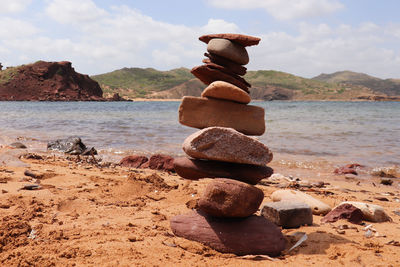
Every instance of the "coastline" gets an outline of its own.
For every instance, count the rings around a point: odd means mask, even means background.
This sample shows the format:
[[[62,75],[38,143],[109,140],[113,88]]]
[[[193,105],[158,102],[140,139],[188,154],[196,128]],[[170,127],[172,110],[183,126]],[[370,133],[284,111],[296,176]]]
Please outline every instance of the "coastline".
[[[393,222],[375,223],[365,222],[365,225],[355,225],[343,220],[330,224],[321,224],[321,216],[313,216],[314,222],[312,226],[303,226],[297,229],[287,229],[282,231],[289,241],[288,246],[293,244],[291,235],[297,232],[307,233],[308,239],[301,246],[277,258],[247,259],[230,254],[222,254],[198,243],[173,236],[169,226],[169,219],[178,214],[188,213],[190,209],[185,204],[200,196],[209,180],[187,181],[174,174],[154,170],[126,168],[113,165],[100,167],[85,160],[77,161],[76,157],[49,153],[34,153],[43,159],[20,159],[26,166],[14,167],[6,163],[0,166],[1,182],[0,206],[6,226],[2,228],[3,245],[0,261],[4,265],[15,265],[21,261],[34,265],[124,265],[149,266],[161,262],[166,266],[226,265],[231,266],[263,266],[268,263],[277,266],[335,266],[339,265],[350,266],[396,266],[400,264],[396,242],[400,236],[399,215],[393,212],[400,209],[399,181],[395,179],[392,186],[381,185],[378,178],[353,177],[347,180],[344,175],[334,175],[331,169],[309,168],[305,165],[286,165],[278,160],[273,160],[270,165],[277,173],[298,178],[304,186],[296,188],[323,201],[332,207],[347,199],[381,205],[392,218]],[[264,202],[271,201],[269,195],[277,189],[290,188],[295,185],[283,180],[265,179],[258,186],[264,193]],[[0,148],[0,155],[9,154],[9,160],[18,160],[18,155],[27,153],[23,150]],[[363,229],[371,223],[379,235],[367,238]],[[33,184],[37,180],[42,190],[20,190],[25,184]],[[24,175],[26,169],[39,175],[37,179]],[[322,181],[326,184],[322,187],[307,186]]]

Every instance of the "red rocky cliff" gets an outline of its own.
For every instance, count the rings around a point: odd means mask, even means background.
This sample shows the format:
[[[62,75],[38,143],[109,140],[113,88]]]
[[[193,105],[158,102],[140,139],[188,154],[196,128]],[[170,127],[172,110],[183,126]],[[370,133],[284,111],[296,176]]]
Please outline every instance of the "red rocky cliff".
[[[52,62],[38,61],[36,63],[8,69],[0,71],[0,101],[8,100],[19,101],[99,101],[104,100],[102,96],[103,94],[102,90],[97,82],[91,79],[88,75],[84,75],[76,72],[69,62],[65,61],[61,62]]]

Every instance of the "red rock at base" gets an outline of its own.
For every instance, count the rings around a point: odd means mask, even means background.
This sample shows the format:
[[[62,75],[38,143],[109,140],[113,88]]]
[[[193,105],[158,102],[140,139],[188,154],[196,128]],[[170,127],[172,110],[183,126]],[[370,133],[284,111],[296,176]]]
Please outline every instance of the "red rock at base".
[[[131,156],[124,157],[119,163],[120,166],[126,167],[139,168],[145,163],[148,161],[148,158],[144,156],[136,155],[129,155]]]
[[[173,164],[174,160],[171,156],[164,155],[160,154],[155,154],[150,157],[149,161],[142,165],[141,168],[148,168],[158,170],[162,170],[171,172],[175,172]]]
[[[247,70],[247,68],[234,62],[230,60],[212,53],[204,53],[204,56],[208,57],[210,62],[220,65],[225,67],[233,72],[238,75],[245,75]],[[208,61],[208,59],[206,59],[204,60]],[[205,63],[208,63],[206,62],[202,61]]]
[[[361,223],[363,219],[363,215],[362,211],[358,208],[350,204],[343,204],[339,206],[332,210],[321,219],[322,224],[323,223],[332,223],[337,221],[341,219],[346,219],[350,222],[355,224],[359,224]]]
[[[252,216],[245,218],[238,219],[218,218],[200,214],[196,212],[184,215],[180,215],[173,217],[170,221],[172,231],[177,236],[185,238],[190,240],[199,242],[223,253],[232,253],[238,255],[246,255],[250,254],[257,255],[262,255],[277,256],[285,249],[286,241],[279,228],[274,224],[263,217],[257,216]]]
[[[244,79],[238,76],[241,79],[238,79],[219,70],[208,67],[210,66],[205,65],[201,65],[201,66],[194,67],[191,71],[192,74],[205,84],[208,85],[213,82],[216,81],[224,81],[233,84],[247,92],[249,92],[248,86],[245,84],[248,84]]]
[[[222,178],[218,178],[209,183],[204,193],[198,201],[198,208],[206,214],[217,217],[232,217],[230,218],[248,217],[257,211],[264,197],[264,194],[262,190],[252,185],[242,182],[234,180]]]
[[[231,163],[227,162],[190,159],[185,157],[184,157],[174,159],[174,167],[177,174],[186,179],[195,180],[202,178],[216,178],[216,177],[233,179],[255,185],[262,179],[270,177],[273,173],[273,169],[267,166],[261,166],[246,164]]]
[[[211,39],[218,38],[227,39],[231,41],[239,44],[245,47],[247,46],[258,45],[261,39],[260,38],[246,35],[238,34],[226,33],[222,33],[224,34],[212,34],[204,35],[199,37],[199,40],[207,44],[208,44]]]
[[[355,163],[351,163],[353,164],[347,164],[347,165],[336,168],[334,171],[335,174],[351,174],[358,175],[357,170],[357,168],[362,167],[363,167],[362,165]]]

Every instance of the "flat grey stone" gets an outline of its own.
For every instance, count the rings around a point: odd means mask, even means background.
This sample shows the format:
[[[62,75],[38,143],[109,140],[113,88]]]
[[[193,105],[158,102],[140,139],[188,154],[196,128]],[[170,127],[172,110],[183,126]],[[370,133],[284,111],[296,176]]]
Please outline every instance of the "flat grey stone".
[[[267,203],[263,206],[261,211],[261,215],[273,222],[277,225],[286,228],[295,228],[299,227],[303,225],[312,225],[313,220],[312,211],[309,205],[303,203],[290,201],[281,201],[277,202],[273,202]]]

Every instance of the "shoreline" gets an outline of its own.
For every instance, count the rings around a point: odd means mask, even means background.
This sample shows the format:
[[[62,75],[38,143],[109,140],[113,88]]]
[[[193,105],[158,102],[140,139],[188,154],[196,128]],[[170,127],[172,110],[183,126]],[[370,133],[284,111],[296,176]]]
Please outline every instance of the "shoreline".
[[[282,230],[288,241],[288,247],[294,243],[292,235],[296,232],[306,233],[309,237],[301,246],[276,258],[266,258],[260,261],[253,257],[244,258],[229,254],[220,253],[199,243],[174,236],[168,222],[173,216],[191,212],[185,204],[200,196],[211,179],[186,181],[175,174],[152,170],[121,167],[113,165],[100,167],[89,161],[70,156],[35,153],[43,159],[20,159],[27,165],[21,167],[1,166],[0,201],[1,216],[7,227],[1,229],[3,244],[0,262],[4,265],[16,265],[22,261],[29,265],[96,265],[151,266],[161,262],[167,266],[197,266],[202,265],[225,266],[264,266],[270,264],[274,266],[335,266],[339,265],[346,266],[362,265],[369,266],[396,266],[400,264],[397,243],[400,232],[400,217],[395,211],[400,210],[399,180],[394,179],[393,186],[381,185],[378,178],[364,179],[360,177],[346,179],[344,175],[335,175],[329,170],[284,165],[274,161],[269,165],[278,173],[286,177],[298,177],[297,183],[271,177],[256,186],[264,192],[264,203],[271,201],[269,197],[274,190],[288,188],[304,191],[333,207],[343,201],[352,200],[381,205],[394,222],[374,223],[365,221],[363,225],[356,225],[343,220],[328,224],[320,223],[322,216],[313,215],[314,225]],[[378,234],[368,238],[363,229],[371,223]],[[41,186],[41,190],[20,190],[25,184],[36,184]],[[37,179],[24,175],[26,169],[38,175]],[[16,151],[2,147],[0,155]],[[315,188],[312,184],[322,182],[324,186]]]

